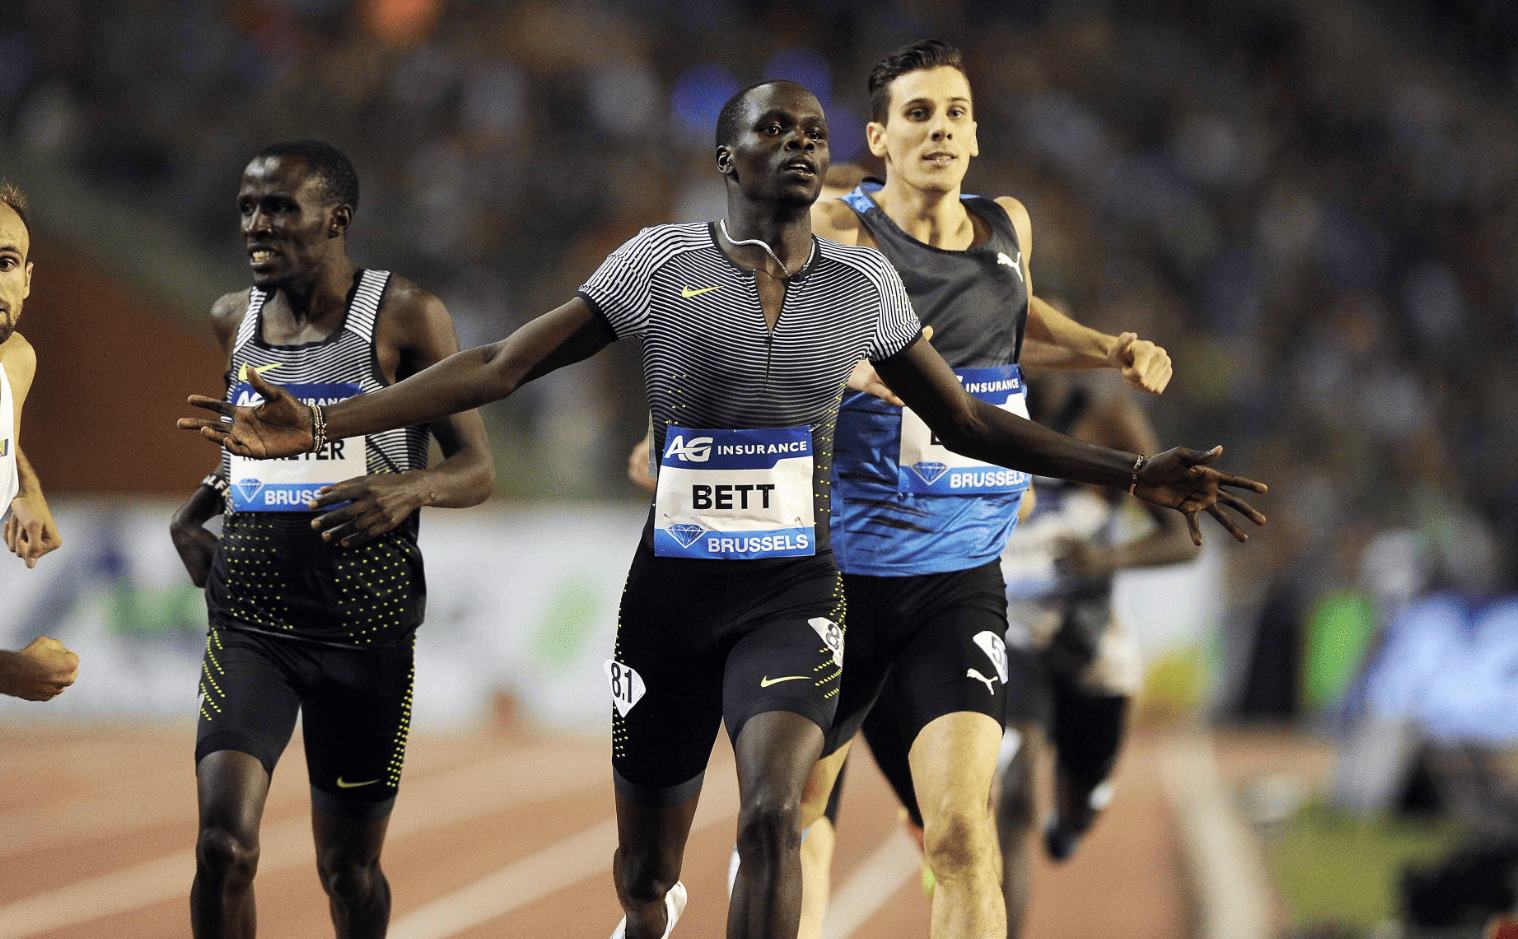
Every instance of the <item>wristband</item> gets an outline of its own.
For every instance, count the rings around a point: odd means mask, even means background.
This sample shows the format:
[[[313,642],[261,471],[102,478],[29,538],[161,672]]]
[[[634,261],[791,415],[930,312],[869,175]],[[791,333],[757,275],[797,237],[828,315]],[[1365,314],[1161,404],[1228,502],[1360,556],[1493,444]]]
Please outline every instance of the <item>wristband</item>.
[[[1148,460],[1148,456],[1140,455],[1135,462],[1132,471],[1132,479],[1128,491],[1130,494],[1134,494],[1139,481],[1140,475]]]
[[[325,446],[327,442],[325,423],[325,418],[321,405],[308,405],[312,418],[312,429],[313,443],[311,452],[320,452]]]
[[[199,486],[211,488],[220,495],[225,496],[229,489],[228,481],[215,473],[207,475],[201,482]]]

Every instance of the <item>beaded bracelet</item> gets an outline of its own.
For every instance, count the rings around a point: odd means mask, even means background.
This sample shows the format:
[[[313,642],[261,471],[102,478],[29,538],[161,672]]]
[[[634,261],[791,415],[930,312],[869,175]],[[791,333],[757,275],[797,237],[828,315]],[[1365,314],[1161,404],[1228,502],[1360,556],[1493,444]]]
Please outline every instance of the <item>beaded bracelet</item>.
[[[312,418],[312,433],[313,439],[312,452],[319,452],[324,448],[327,442],[326,436],[325,417],[322,407],[317,405],[307,405],[310,409]]]
[[[1140,475],[1148,460],[1148,456],[1140,455],[1135,462],[1132,471],[1132,480],[1128,492],[1133,495],[1139,482]]]

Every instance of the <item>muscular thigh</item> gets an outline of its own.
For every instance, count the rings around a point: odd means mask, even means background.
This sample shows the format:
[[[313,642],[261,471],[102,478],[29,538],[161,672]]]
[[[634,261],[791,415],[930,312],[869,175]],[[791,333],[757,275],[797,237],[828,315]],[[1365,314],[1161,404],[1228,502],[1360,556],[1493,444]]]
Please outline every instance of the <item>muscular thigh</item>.
[[[199,683],[199,707],[195,758],[197,763],[211,753],[226,750],[247,753],[258,759],[267,773],[271,774],[292,734],[300,708],[302,689],[314,671],[304,649],[295,643],[240,630],[212,627],[209,632]]]
[[[317,654],[321,664],[320,674],[303,698],[303,735],[313,802],[328,814],[363,822],[385,816],[392,807],[400,783],[411,716],[414,670],[413,644],[409,640],[402,646],[380,649],[321,648]]]
[[[963,712],[983,713],[999,723],[1004,722],[1009,677],[1005,645],[1006,613],[1003,581],[996,563],[939,576],[920,591],[909,617],[914,626],[897,651],[893,664],[897,714],[903,740],[912,741],[925,725],[944,715]]]
[[[745,613],[734,626],[724,630],[723,713],[730,737],[736,741],[747,721],[759,713],[782,710],[807,717],[825,733],[833,723],[846,656],[843,590],[839,576],[830,564],[806,563],[767,572],[749,582],[750,593],[742,601]]]
[[[655,808],[678,804],[697,794],[722,717],[722,656],[716,630],[723,610],[724,578],[701,564],[680,559],[659,559],[641,545],[631,568],[621,602],[615,648],[604,666],[613,710],[612,762],[618,793],[635,804]]]

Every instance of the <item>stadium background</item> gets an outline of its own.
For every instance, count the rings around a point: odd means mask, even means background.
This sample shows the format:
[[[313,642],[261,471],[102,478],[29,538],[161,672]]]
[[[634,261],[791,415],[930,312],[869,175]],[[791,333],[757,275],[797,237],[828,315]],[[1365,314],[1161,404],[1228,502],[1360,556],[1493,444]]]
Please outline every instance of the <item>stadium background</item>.
[[[1120,796],[1071,889],[1079,904],[1035,901],[1039,935],[1090,934],[1069,920],[1094,884],[1130,927],[1139,902],[1159,910],[1143,935],[1345,933],[1392,929],[1401,860],[1436,856],[1464,837],[1511,838],[1511,790],[1501,757],[1518,724],[1512,676],[1518,504],[1518,160],[1518,4],[1496,0],[1165,2],[825,2],[797,5],[711,0],[502,4],[464,0],[20,0],[0,6],[0,171],[32,196],[34,287],[21,327],[40,355],[22,439],[57,510],[67,545],[32,572],[0,566],[0,644],[14,649],[42,631],[83,655],[81,683],[48,706],[0,704],[0,935],[83,935],[162,908],[154,934],[185,935],[181,893],[45,930],[25,927],[27,911],[68,905],[64,892],[188,847],[194,837],[188,730],[205,615],[166,538],[167,516],[214,462],[214,452],[171,426],[187,393],[218,389],[222,366],[203,319],[214,297],[247,282],[231,199],[246,157],[270,140],[319,135],[351,154],[363,185],[351,246],[358,261],[401,271],[445,299],[466,346],[494,339],[568,297],[605,254],[645,224],[719,217],[724,205],[709,146],[717,107],[737,88],[765,77],[793,77],[817,92],[829,113],[834,162],[861,158],[868,66],[903,41],[937,34],[966,50],[982,144],[965,189],[1020,197],[1035,220],[1034,289],[1101,330],[1133,329],[1171,350],[1177,379],[1147,410],[1166,441],[1227,446],[1230,466],[1271,483],[1270,527],[1240,548],[1210,528],[1208,553],[1192,568],[1126,580],[1120,603],[1138,622],[1150,668],[1143,718]],[[634,347],[616,347],[485,410],[498,462],[499,498],[483,509],[423,520],[433,601],[422,639],[414,788],[465,763],[463,740],[511,758],[575,741],[556,761],[588,760],[584,803],[563,806],[565,838],[606,813],[601,664],[641,509],[622,467],[646,420]],[[72,843],[34,833],[38,812],[68,796],[102,815]],[[859,828],[878,796],[879,832],[841,860],[876,861],[892,835],[885,799],[860,782]],[[159,778],[178,801],[142,816],[113,786]],[[520,909],[479,934],[532,934]],[[277,778],[299,816],[299,768],[284,767]],[[1431,824],[1387,813],[1408,800],[1434,809]],[[536,856],[499,835],[497,866]],[[584,882],[587,905],[610,897],[604,877]],[[1135,857],[1154,873],[1127,896]],[[408,912],[405,875],[395,873],[398,916]],[[280,929],[261,881],[266,936]],[[902,887],[901,917],[923,904]]]

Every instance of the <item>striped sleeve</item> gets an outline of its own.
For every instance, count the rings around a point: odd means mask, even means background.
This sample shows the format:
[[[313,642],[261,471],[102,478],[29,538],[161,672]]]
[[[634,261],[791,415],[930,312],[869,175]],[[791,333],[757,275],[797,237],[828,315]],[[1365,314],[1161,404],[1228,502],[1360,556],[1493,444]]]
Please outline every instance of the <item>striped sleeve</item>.
[[[605,321],[617,338],[642,335],[648,319],[650,277],[661,253],[658,248],[660,227],[644,229],[609,255],[578,292]]]
[[[899,274],[883,256],[877,254],[878,263],[870,265],[869,272],[880,294],[880,312],[867,357],[872,362],[878,362],[891,358],[913,345],[922,332],[922,328]]]

